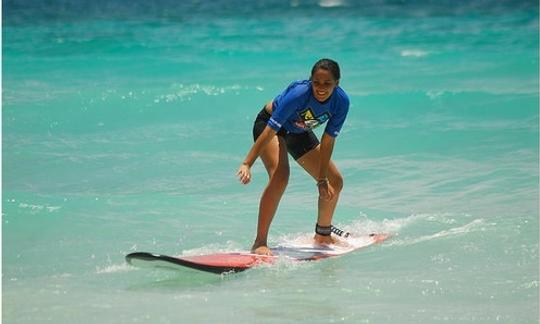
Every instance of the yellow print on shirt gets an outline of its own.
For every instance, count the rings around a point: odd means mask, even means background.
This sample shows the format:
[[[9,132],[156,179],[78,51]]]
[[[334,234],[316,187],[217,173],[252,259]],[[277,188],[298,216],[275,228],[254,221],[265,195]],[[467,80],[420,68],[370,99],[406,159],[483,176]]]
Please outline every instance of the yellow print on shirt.
[[[319,126],[328,120],[330,116],[329,112],[326,112],[319,116],[315,117],[314,111],[309,107],[299,113],[301,119],[295,121],[295,125],[300,128],[307,129],[313,129]]]

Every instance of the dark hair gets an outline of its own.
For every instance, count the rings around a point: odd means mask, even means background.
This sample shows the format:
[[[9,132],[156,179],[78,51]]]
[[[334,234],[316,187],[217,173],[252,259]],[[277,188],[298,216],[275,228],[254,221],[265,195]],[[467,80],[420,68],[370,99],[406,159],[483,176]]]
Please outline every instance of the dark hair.
[[[331,73],[335,80],[339,80],[340,78],[340,69],[338,63],[331,59],[325,58],[318,61],[317,61],[313,67],[311,72],[311,76],[319,69],[323,69],[328,71]]]

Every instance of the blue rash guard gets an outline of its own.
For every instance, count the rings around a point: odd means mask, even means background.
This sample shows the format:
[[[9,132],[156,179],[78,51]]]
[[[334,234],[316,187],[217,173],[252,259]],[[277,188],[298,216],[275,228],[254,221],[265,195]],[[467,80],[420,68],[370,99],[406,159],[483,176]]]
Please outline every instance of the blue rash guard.
[[[319,126],[328,121],[324,132],[333,137],[338,136],[347,115],[349,107],[349,98],[343,89],[339,86],[335,88],[331,96],[326,101],[321,103],[313,96],[311,81],[307,80],[293,82],[280,94],[273,101],[273,108],[272,115],[268,122],[268,126],[277,132],[282,128],[291,133],[302,133]]]

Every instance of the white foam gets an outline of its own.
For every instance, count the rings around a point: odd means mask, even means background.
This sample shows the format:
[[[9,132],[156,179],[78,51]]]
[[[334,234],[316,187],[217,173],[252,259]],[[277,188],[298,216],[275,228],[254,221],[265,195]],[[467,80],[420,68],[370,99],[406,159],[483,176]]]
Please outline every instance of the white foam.
[[[417,49],[409,49],[405,50],[401,50],[400,55],[403,57],[414,57],[418,58],[427,56],[429,53],[429,52]]]
[[[22,202],[17,206],[20,208],[33,210],[31,211],[40,211],[45,210],[51,213],[61,209],[61,207],[59,206],[51,206],[47,205],[31,204]]]
[[[319,6],[325,8],[340,7],[345,5],[344,1],[342,0],[320,0],[319,2]]]
[[[99,267],[96,267],[96,272],[97,274],[116,273],[126,272],[134,270],[135,268],[125,263],[121,263],[123,264],[110,265],[103,268]]]

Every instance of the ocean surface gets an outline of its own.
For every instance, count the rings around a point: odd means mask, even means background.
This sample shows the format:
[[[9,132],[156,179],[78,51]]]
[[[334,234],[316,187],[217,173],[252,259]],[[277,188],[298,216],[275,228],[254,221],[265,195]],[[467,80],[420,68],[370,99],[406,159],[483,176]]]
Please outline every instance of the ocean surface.
[[[3,0],[2,119],[2,321],[9,323],[539,323],[539,18],[537,1],[305,0],[277,1]],[[264,266],[239,274],[219,276],[191,271],[135,269],[124,262],[126,253],[143,251],[174,255],[248,250],[254,239],[259,198],[268,177],[259,160],[253,168],[253,183],[242,187],[234,174],[252,144],[251,125],[261,106],[295,80],[308,78],[313,63],[324,56],[338,60],[342,69],[341,87],[351,96],[351,110],[332,156],[346,180],[333,223],[355,233],[387,232],[393,235],[388,241],[348,255],[318,262]],[[314,181],[291,160],[291,178],[270,232],[269,242],[274,246],[314,231],[317,195]]]

